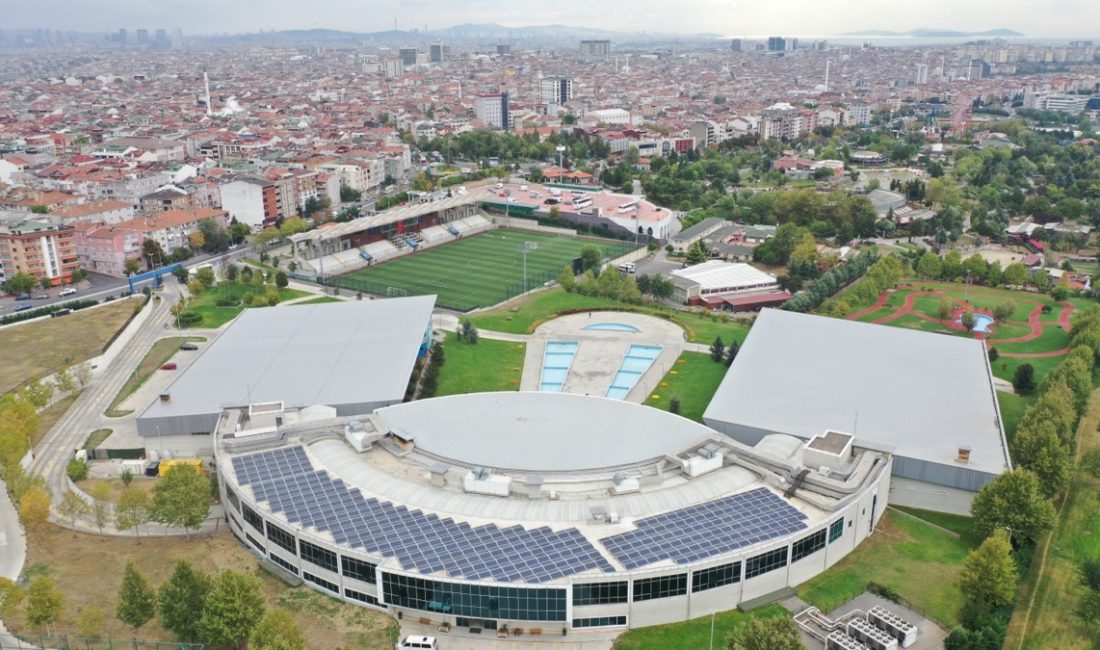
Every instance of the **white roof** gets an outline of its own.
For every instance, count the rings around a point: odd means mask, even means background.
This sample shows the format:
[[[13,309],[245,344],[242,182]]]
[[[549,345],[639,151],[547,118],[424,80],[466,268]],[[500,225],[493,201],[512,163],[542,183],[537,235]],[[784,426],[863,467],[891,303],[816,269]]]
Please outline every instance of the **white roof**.
[[[718,287],[730,287],[753,286],[773,283],[777,281],[775,277],[748,264],[742,263],[731,263],[718,260],[711,260],[703,263],[672,271],[672,275],[700,284],[703,288]]]
[[[808,439],[829,430],[853,432],[863,444],[891,448],[897,456],[998,474],[1006,471],[1009,461],[984,343],[973,339],[765,308],[755,322],[744,344],[703,416],[708,423],[726,423]],[[971,447],[970,461],[965,467],[955,462],[960,446]]]

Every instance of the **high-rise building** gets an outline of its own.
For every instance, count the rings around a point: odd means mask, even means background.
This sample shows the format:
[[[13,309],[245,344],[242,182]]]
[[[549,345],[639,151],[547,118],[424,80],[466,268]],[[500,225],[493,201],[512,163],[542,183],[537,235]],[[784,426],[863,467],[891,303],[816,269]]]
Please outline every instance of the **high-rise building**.
[[[123,45],[127,44],[128,39],[127,28],[119,28],[117,36],[117,41]]]
[[[138,29],[136,32],[136,41],[139,46],[143,46],[148,45],[149,41],[149,34],[147,29]]]
[[[561,105],[569,101],[573,95],[573,83],[572,79],[564,77],[547,77],[540,80],[540,99],[549,104]]]
[[[406,66],[416,66],[418,50],[414,47],[399,48],[399,56],[402,62]]]
[[[170,43],[166,29],[156,29],[155,34],[155,42],[154,44],[157,49],[170,49]]]
[[[928,68],[927,64],[919,63],[916,66],[915,83],[918,85],[923,85],[928,83]]]
[[[183,34],[181,28],[177,27],[173,30],[171,42],[171,47],[174,49],[183,49]]]
[[[594,58],[607,58],[610,54],[610,49],[611,45],[610,40],[581,40],[579,50],[582,56]]]
[[[768,51],[784,51],[786,48],[786,39],[779,36],[774,36],[767,39],[767,47]]]
[[[489,94],[478,94],[475,99],[475,111],[477,119],[494,128],[505,130],[510,129],[509,100],[509,94],[504,92]]]
[[[386,59],[384,62],[384,74],[386,78],[391,78],[403,76],[405,73],[405,69],[403,60],[399,58],[395,59]]]
[[[982,60],[976,59],[972,59],[969,64],[968,69],[968,80],[979,80],[989,77],[991,69],[988,63]]]
[[[512,52],[511,45],[505,44],[498,44],[496,47],[496,51],[499,56],[509,56]]]
[[[430,45],[430,63],[442,63],[444,59],[444,49],[442,43],[434,43]]]
[[[743,52],[743,43],[741,39],[732,39],[730,45],[730,50],[733,52]]]
[[[72,273],[79,265],[75,244],[75,231],[73,226],[62,224],[59,219],[36,215],[26,216],[16,215],[0,221],[0,264],[8,277],[20,272],[29,274],[40,280],[47,278],[55,284],[70,280]]]

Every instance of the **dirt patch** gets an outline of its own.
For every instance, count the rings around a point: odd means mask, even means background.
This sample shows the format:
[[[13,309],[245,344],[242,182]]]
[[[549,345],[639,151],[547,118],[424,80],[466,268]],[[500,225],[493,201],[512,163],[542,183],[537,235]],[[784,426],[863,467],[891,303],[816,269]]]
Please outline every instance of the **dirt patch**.
[[[185,560],[210,573],[226,569],[250,572],[261,579],[268,607],[282,608],[290,613],[313,648],[363,647],[370,648],[392,647],[395,623],[387,614],[337,601],[306,587],[291,588],[261,568],[256,557],[242,547],[229,532],[224,530],[209,537],[186,539],[143,538],[139,540],[103,538],[50,528],[48,533],[34,535],[29,539],[24,573],[28,575],[51,575],[64,593],[63,615],[54,629],[61,634],[75,635],[75,623],[81,609],[93,604],[105,613],[103,635],[117,639],[170,640],[171,636],[155,619],[136,632],[115,618],[118,588],[126,561],[133,561],[155,587],[168,578],[176,560]],[[30,632],[22,613],[6,621],[13,632]]]

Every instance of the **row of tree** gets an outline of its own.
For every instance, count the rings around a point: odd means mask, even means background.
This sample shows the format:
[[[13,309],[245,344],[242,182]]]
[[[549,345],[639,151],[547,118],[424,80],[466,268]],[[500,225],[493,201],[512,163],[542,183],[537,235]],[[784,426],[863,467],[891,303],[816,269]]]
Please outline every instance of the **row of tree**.
[[[1003,286],[1022,287],[1031,284],[1042,290],[1050,289],[1052,283],[1049,273],[1042,269],[1032,274],[1024,264],[1017,262],[1002,268],[1000,261],[988,262],[977,252],[964,260],[958,250],[952,250],[942,258],[934,252],[927,251],[922,254],[916,264],[916,271],[918,276],[926,279],[956,282],[966,279],[971,282],[988,286]]]
[[[809,284],[807,288],[797,293],[782,306],[784,310],[799,312],[808,312],[820,307],[825,315],[847,314],[850,309],[845,301],[828,300],[839,291],[861,277],[865,279],[852,288],[853,299],[859,302],[872,302],[884,290],[895,285],[903,275],[903,264],[896,257],[890,256],[879,259],[873,252],[865,252],[839,265],[834,267]]]
[[[641,304],[642,296],[638,283],[633,276],[621,274],[617,269],[608,268],[598,273],[593,269],[586,270],[578,279],[573,276],[572,268],[567,265],[557,280],[565,291],[578,293],[582,295],[602,297],[630,304]]]
[[[39,278],[25,272],[19,271],[8,277],[0,286],[4,293],[16,295],[25,294],[30,292],[37,287],[47,289],[53,286],[53,279],[46,276]],[[72,272],[70,283],[75,284],[87,279],[88,271],[78,268]]]

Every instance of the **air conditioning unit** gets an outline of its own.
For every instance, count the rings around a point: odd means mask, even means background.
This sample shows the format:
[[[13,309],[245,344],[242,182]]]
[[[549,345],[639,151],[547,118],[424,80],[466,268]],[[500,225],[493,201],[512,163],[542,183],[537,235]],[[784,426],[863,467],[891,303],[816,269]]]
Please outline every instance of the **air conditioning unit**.
[[[613,478],[613,483],[612,492],[617,495],[637,492],[641,489],[637,478],[627,478],[623,473],[616,473]]]
[[[465,492],[506,497],[510,494],[511,477],[491,474],[486,468],[476,467],[464,476],[464,488]]]

